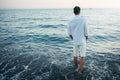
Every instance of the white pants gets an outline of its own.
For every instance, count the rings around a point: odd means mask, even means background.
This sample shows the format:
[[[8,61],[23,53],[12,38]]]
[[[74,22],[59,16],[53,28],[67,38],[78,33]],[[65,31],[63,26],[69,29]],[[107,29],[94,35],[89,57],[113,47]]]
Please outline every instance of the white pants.
[[[86,43],[82,44],[84,45],[74,45],[73,47],[74,53],[74,57],[78,57],[80,54],[80,57],[85,57],[86,55]]]

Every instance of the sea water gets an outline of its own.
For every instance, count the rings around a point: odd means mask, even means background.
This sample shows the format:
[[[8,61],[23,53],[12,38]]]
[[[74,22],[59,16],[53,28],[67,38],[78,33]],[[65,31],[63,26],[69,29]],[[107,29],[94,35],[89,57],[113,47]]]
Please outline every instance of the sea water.
[[[82,9],[81,14],[81,16],[84,16],[87,21],[89,30],[89,38],[87,42],[87,46],[86,59],[84,67],[84,71],[82,75],[78,74],[75,70],[73,64],[73,51],[72,40],[68,37],[67,30],[68,24],[69,22],[74,16],[72,9],[15,9],[7,10],[1,9],[0,12],[0,80],[119,80],[120,78],[120,9]]]

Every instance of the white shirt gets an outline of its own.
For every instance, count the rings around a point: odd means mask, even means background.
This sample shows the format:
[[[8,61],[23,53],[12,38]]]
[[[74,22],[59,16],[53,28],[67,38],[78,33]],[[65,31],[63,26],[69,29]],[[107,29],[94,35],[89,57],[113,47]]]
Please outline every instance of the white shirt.
[[[81,45],[85,43],[86,41],[85,36],[88,36],[88,31],[86,21],[82,16],[78,16],[78,15],[74,17],[69,23],[68,30],[68,34],[73,36],[73,44],[76,45]]]

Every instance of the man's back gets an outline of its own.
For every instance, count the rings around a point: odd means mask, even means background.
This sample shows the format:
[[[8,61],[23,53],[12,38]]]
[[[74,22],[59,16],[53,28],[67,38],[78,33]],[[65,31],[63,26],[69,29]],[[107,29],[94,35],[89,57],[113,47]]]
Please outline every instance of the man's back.
[[[70,21],[68,30],[68,34],[73,36],[73,43],[76,45],[83,45],[81,44],[85,43],[85,36],[89,35],[88,34],[87,27],[85,19],[81,16],[77,16],[79,15],[76,16]]]

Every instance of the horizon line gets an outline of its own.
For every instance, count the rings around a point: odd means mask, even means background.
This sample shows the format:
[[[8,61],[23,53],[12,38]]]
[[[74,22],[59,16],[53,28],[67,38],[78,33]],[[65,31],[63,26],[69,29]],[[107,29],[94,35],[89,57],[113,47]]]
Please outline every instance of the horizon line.
[[[1,9],[74,9],[72,8],[0,8]],[[97,7],[99,8],[80,8],[83,9],[120,9],[120,8],[101,8]]]

